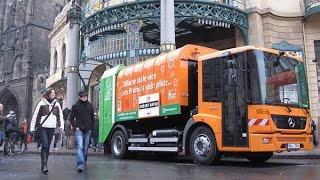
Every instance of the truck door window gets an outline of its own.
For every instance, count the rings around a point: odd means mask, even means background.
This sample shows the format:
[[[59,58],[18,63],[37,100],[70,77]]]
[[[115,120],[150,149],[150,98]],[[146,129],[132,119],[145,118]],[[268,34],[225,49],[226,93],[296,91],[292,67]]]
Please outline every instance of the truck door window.
[[[203,61],[203,101],[206,102],[214,102],[221,101],[221,63],[219,59],[217,58],[213,58],[215,59],[211,59]]]

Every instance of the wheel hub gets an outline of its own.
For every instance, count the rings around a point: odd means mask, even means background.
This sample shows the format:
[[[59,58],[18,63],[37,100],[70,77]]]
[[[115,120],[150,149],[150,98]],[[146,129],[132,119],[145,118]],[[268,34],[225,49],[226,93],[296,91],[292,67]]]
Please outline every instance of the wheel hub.
[[[195,139],[194,144],[194,151],[196,154],[198,156],[203,158],[207,156],[209,153],[211,146],[210,140],[208,136],[204,134],[202,134],[198,135]]]
[[[118,136],[117,135],[115,142],[114,140],[113,149],[116,154],[120,154],[122,150],[122,138]]]

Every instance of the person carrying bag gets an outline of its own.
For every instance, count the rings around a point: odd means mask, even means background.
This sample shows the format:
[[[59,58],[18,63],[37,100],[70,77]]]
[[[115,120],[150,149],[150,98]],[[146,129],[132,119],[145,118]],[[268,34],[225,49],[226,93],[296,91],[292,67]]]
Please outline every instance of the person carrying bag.
[[[54,89],[50,88],[45,91],[43,98],[37,105],[32,118],[30,128],[30,132],[36,132],[35,136],[38,136],[38,141],[41,140],[41,170],[44,175],[48,172],[47,164],[49,155],[50,145],[54,134],[55,128],[59,128],[62,132],[64,128],[64,122],[62,110],[60,105],[55,98],[55,93]]]
[[[46,117],[42,122],[43,123],[37,124],[36,125],[35,136],[34,136],[37,141],[39,141],[41,136],[42,128],[42,126],[48,118],[52,112],[54,108],[51,109],[51,110]],[[56,101],[55,101],[53,105],[53,108],[54,106],[55,108]]]

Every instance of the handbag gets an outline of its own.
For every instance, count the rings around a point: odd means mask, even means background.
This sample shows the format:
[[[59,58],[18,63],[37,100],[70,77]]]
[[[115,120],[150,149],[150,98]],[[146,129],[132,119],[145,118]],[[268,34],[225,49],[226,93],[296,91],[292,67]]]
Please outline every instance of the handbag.
[[[36,125],[36,127],[35,136],[34,136],[36,140],[39,140],[41,136],[42,129],[42,125],[48,118],[52,112],[55,106],[56,102],[55,101],[51,110],[43,121],[42,123]]]

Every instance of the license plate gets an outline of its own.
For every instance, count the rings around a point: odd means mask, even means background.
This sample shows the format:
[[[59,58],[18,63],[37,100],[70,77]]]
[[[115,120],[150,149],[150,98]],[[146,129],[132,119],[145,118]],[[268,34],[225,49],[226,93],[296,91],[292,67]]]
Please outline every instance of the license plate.
[[[300,144],[287,144],[287,149],[290,150],[299,150],[300,148]]]

